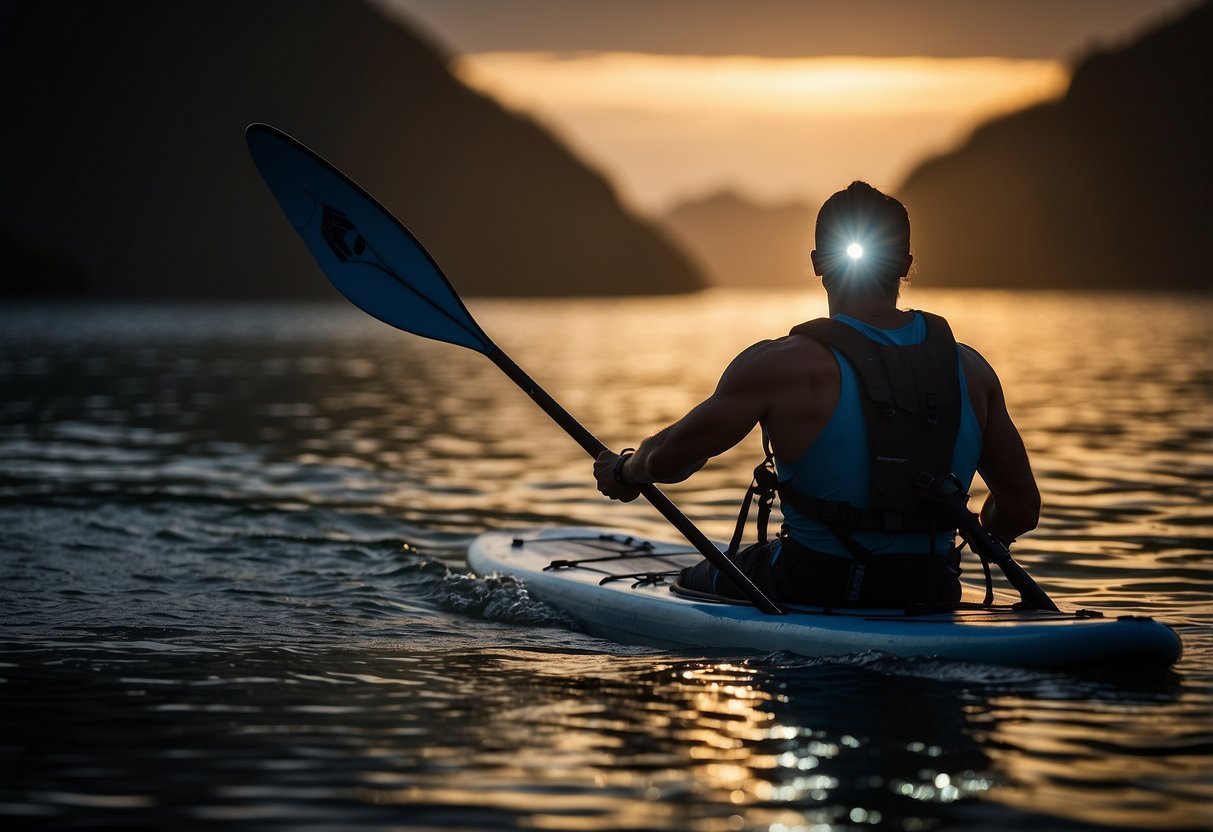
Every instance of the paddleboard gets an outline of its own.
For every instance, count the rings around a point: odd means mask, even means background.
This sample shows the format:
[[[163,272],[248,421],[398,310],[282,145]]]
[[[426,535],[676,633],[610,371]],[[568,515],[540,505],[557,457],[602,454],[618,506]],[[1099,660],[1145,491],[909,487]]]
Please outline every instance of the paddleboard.
[[[1000,665],[1039,668],[1170,666],[1181,656],[1181,640],[1171,628],[1148,617],[1106,616],[1088,611],[1061,612],[1017,609],[997,599],[989,608],[979,604],[985,589],[967,588],[963,608],[941,613],[913,614],[897,609],[832,609],[794,605],[786,615],[768,615],[748,604],[682,596],[670,590],[679,570],[702,559],[690,546],[594,528],[553,528],[527,531],[492,531],[473,540],[466,561],[476,575],[505,574],[521,580],[533,596],[563,611],[590,634],[623,643],[673,648],[705,648],[767,653],[785,651],[809,657],[835,656],[876,650],[902,657],[937,657]]]

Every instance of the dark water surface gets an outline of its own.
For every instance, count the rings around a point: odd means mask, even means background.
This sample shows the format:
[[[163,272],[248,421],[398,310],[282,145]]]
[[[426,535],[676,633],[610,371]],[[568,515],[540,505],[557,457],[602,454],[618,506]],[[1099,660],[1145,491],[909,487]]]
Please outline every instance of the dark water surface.
[[[998,367],[1039,475],[1046,505],[1042,528],[1018,543],[1017,556],[1063,605],[1155,616],[1177,626],[1186,654],[1173,673],[1096,677],[867,654],[828,659],[676,653],[613,644],[579,634],[513,581],[469,577],[462,558],[470,538],[485,529],[558,524],[601,525],[670,537],[663,520],[642,504],[608,504],[590,486],[588,459],[482,356],[397,333],[345,306],[0,306],[0,826],[62,828],[737,830],[948,829],[1213,829],[1213,602],[1211,594],[1213,435],[1212,302],[1195,297],[912,291],[906,302],[940,312]],[[471,309],[497,342],[609,445],[634,444],[708,394],[725,362],[743,346],[823,311],[817,294],[718,294],[666,300],[478,302]],[[759,444],[754,438],[669,493],[711,535],[726,538]]]

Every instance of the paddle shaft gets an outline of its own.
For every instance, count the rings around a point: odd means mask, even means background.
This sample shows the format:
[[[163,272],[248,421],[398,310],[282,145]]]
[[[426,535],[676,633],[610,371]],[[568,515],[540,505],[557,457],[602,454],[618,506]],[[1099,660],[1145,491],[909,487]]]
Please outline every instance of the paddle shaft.
[[[695,548],[739,589],[748,601],[763,612],[774,615],[784,614],[784,610],[772,601],[683,514],[664,493],[653,484],[639,486],[642,494]],[[500,369],[594,459],[608,448],[570,414],[499,348],[495,346],[485,354]]]
[[[1043,590],[1012,557],[1009,550],[1001,540],[980,526],[977,516],[963,508],[959,531],[974,550],[996,564],[1010,583],[1019,593],[1023,601],[1035,609],[1057,611],[1057,607]]]
[[[1040,587],[1013,558],[1008,548],[1001,539],[981,526],[978,517],[969,510],[966,504],[967,497],[955,477],[944,477],[932,483],[932,494],[949,508],[958,526],[958,531],[976,553],[996,564],[1027,605],[1037,609],[1057,611],[1057,606]]]

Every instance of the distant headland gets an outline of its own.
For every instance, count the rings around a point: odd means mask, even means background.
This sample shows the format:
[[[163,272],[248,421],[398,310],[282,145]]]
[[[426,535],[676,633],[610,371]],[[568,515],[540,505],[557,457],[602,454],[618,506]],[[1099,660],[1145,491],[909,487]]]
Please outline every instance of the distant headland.
[[[978,129],[963,148],[920,165],[897,191],[909,208],[922,285],[1046,288],[1209,289],[1213,283],[1207,246],[1213,220],[1213,190],[1210,179],[1210,101],[1213,7],[1207,2],[1122,48],[1090,54],[1077,65],[1066,97],[991,122]]]
[[[1205,3],[1127,46],[1086,56],[1076,67],[1067,96],[984,124],[957,150],[924,162],[893,193],[905,201],[911,213],[916,286],[1027,288],[1209,289],[1213,275],[1204,246],[1213,216],[1209,164],[1211,6]],[[699,260],[713,285],[740,287],[811,286],[809,259],[817,204],[760,205],[730,193],[717,193],[678,205],[662,219],[669,233]]]
[[[805,286],[815,205],[760,206],[724,193],[680,206],[655,223],[628,213],[604,177],[584,164],[539,125],[458,83],[442,51],[363,0],[216,0],[206,3],[165,3],[154,0],[13,0],[0,6],[0,66],[9,80],[0,91],[9,126],[0,135],[6,166],[0,202],[0,297],[58,296],[112,298],[325,298],[334,296],[261,183],[244,150],[242,132],[248,122],[266,121],[293,133],[352,175],[411,227],[464,295],[575,296],[681,293],[711,286]],[[1081,58],[1066,97],[986,123],[955,151],[924,162],[894,192],[910,207],[919,286],[1208,289],[1210,271],[1204,247],[1212,214],[1208,142],[1213,6],[1204,1],[1134,42]]]
[[[703,288],[703,277],[682,251],[620,204],[609,184],[536,124],[458,83],[438,49],[362,0],[215,0],[187,3],[152,0],[34,0],[0,4],[0,105],[7,116],[0,140],[6,166],[0,196],[0,297],[48,294],[113,298],[335,298],[261,181],[244,148],[243,129],[259,120],[291,132],[363,184],[421,238],[462,294],[471,295],[616,295],[688,292]]]

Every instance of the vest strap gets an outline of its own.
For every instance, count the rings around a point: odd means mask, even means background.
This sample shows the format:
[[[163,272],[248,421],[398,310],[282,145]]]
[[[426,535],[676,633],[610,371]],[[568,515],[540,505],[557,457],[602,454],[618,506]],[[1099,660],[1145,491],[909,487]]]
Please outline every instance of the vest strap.
[[[741,504],[733,535],[726,553],[730,557],[736,555],[740,548],[751,505],[757,499],[758,509],[756,521],[758,543],[767,543],[769,520],[777,490],[778,479],[774,464],[774,455],[765,426],[762,426],[762,440],[765,458],[754,470],[752,481]]]
[[[887,532],[891,533],[914,532],[928,533],[938,531],[946,525],[944,516],[938,512],[926,509],[911,511],[894,511],[877,508],[859,507],[844,501],[827,500],[804,494],[788,482],[778,484],[779,497],[806,517],[830,528],[841,527],[853,532]]]

